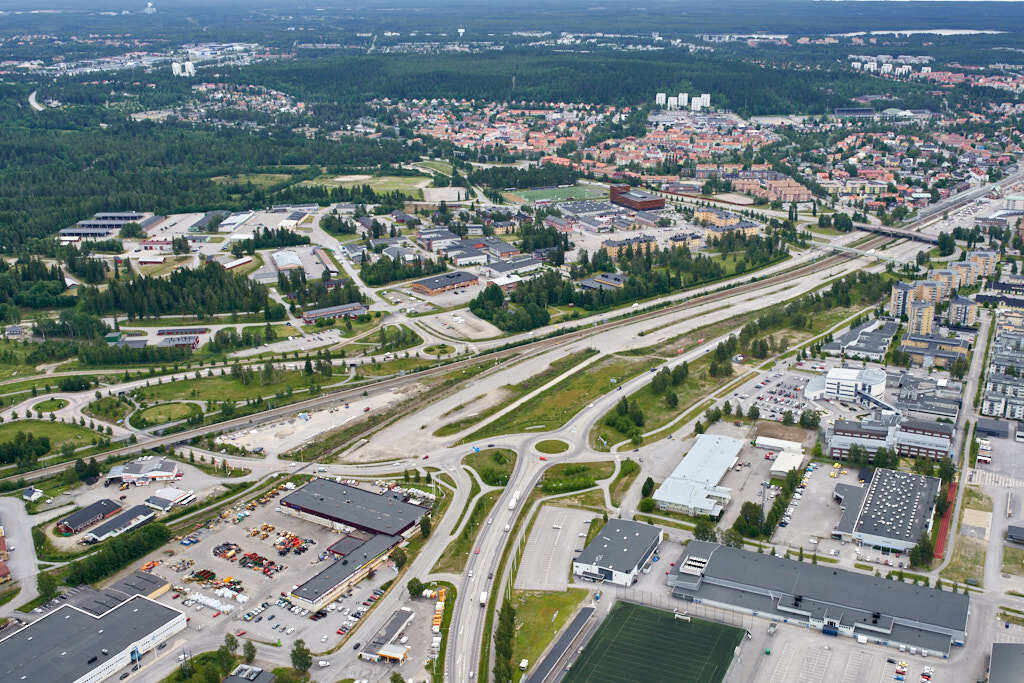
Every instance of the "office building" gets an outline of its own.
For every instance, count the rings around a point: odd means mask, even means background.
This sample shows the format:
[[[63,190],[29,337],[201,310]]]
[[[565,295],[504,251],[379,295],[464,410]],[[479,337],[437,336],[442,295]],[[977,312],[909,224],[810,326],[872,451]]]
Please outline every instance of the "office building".
[[[843,513],[839,522],[833,530],[833,536],[848,541],[854,541],[870,547],[907,552],[916,545],[922,536],[930,533],[935,505],[940,485],[939,479],[908,472],[877,468],[867,486],[837,485],[834,494],[841,502]]]
[[[644,191],[622,184],[609,186],[609,202],[626,207],[635,211],[647,211],[663,209],[666,201],[662,198]]]
[[[804,397],[810,400],[817,400],[823,398],[834,400],[863,401],[867,397],[878,398],[883,395],[886,382],[886,376],[883,370],[876,368],[858,368],[836,367],[829,370],[825,375],[812,378],[804,388]]]
[[[662,539],[662,532],[659,527],[630,520],[611,518],[592,540],[573,561],[571,573],[586,580],[610,583],[628,588],[636,582],[642,569],[657,549]]]

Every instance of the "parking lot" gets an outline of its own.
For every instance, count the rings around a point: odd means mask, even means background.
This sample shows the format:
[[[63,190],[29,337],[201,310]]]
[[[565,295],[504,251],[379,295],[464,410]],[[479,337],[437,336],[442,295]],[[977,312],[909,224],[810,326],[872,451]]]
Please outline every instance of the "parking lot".
[[[592,512],[549,506],[543,506],[530,534],[515,582],[516,589],[564,591],[568,586],[568,573],[565,568],[571,567],[572,558],[583,548],[590,522],[596,515]]]
[[[800,412],[806,408],[816,408],[803,397],[803,390],[810,378],[808,374],[791,370],[780,369],[757,377],[735,390],[728,400],[741,406],[744,414],[748,414],[751,406],[758,407],[760,419],[782,422],[785,411],[791,411],[795,419],[799,418]]]
[[[264,353],[282,354],[296,351],[303,352],[309,352],[342,342],[344,338],[340,330],[329,328],[322,331],[306,334],[304,337],[300,331],[289,329],[288,333],[290,336],[282,340],[256,347],[237,351],[229,354],[233,357],[246,357]],[[286,323],[287,328],[291,327],[291,323]]]

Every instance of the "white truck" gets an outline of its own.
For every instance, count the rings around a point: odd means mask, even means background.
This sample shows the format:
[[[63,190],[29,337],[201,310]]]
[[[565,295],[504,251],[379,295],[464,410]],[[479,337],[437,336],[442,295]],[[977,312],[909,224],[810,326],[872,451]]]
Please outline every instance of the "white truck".
[[[520,490],[516,490],[513,494],[508,506],[508,510],[514,510],[518,504],[521,493]]]
[[[482,607],[486,605],[487,596],[487,592],[482,592],[481,591],[479,600],[480,602],[480,606]]]

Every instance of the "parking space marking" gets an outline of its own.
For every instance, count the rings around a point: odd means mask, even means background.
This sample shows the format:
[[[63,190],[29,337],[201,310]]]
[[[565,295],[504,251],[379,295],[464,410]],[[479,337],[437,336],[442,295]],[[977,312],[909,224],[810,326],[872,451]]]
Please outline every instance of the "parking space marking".
[[[773,654],[777,656],[775,663],[770,679],[770,683],[788,683],[793,680],[789,670],[796,660],[789,656],[790,644],[786,641],[782,647],[777,650],[773,650]]]
[[[968,483],[984,486],[992,486],[1012,488],[1024,487],[1024,480],[1007,475],[994,472],[978,468],[978,469],[969,470],[972,476]]]
[[[862,681],[868,680],[867,671],[869,667],[868,656],[863,650],[856,650],[848,659],[842,679],[842,683],[859,683]]]
[[[799,680],[803,683],[819,683],[825,679],[825,673],[832,656],[831,650],[827,650],[822,647],[811,647],[805,651],[805,654],[801,664]]]

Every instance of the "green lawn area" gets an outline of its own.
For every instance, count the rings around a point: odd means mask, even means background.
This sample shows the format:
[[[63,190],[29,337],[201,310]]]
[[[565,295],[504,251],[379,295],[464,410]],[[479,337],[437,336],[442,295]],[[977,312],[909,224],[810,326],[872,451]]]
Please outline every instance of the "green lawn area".
[[[952,559],[947,567],[940,572],[941,578],[963,583],[968,579],[974,579],[979,587],[983,585],[986,549],[986,544],[977,540],[961,535],[956,538],[955,546]]]
[[[303,182],[299,185],[317,185],[333,187],[350,187],[368,185],[377,193],[399,191],[404,193],[414,198],[422,198],[421,186],[429,186],[433,179],[425,175],[417,176],[390,176],[386,175],[366,177],[327,174],[311,180]]]
[[[482,495],[474,506],[460,534],[450,543],[432,570],[436,573],[445,572],[461,573],[465,568],[466,563],[473,550],[473,544],[480,526],[484,523],[501,493],[500,489]]]
[[[560,187],[530,190],[516,190],[514,194],[529,202],[533,202],[546,200],[555,201],[579,200],[605,198],[609,195],[606,188],[589,185],[576,185],[568,187]]]
[[[544,473],[539,485],[543,493],[548,494],[564,493],[577,490],[582,490],[595,486],[597,482],[609,478],[615,470],[615,465],[613,461],[601,461],[585,463],[561,463],[548,468]]]
[[[986,512],[993,512],[993,502],[990,496],[983,493],[979,487],[973,486],[967,486],[964,491],[963,507]]]
[[[838,236],[845,233],[843,233],[831,227],[821,227],[815,222],[803,226],[805,229],[813,233],[831,236]]]
[[[1008,574],[1020,576],[1024,574],[1024,549],[1017,547],[1004,544],[1003,549],[1002,572]]]
[[[656,680],[692,683],[718,683],[723,680],[732,660],[734,648],[743,640],[743,631],[737,628],[693,618],[689,622],[677,619],[672,613],[634,604],[618,602],[598,629],[571,670],[563,680],[567,683],[599,683],[625,681]]]
[[[423,349],[424,353],[431,356],[448,356],[455,352],[455,348],[453,346],[446,344],[439,344],[430,346]]]
[[[213,177],[209,180],[219,184],[240,184],[242,185],[251,184],[257,187],[265,189],[277,184],[287,181],[292,177],[288,174],[280,173],[243,173],[234,175],[220,176]]]
[[[478,452],[471,453],[463,459],[463,464],[475,469],[485,483],[491,486],[505,486],[515,466],[517,456],[513,450],[496,448],[494,449],[485,449]]]
[[[47,413],[62,409],[68,405],[68,401],[60,398],[50,398],[36,404],[32,407],[33,411]]]
[[[85,408],[84,412],[89,415],[111,422],[116,422],[124,418],[133,408],[131,404],[117,396],[108,396],[93,401]]]
[[[623,382],[657,364],[657,360],[648,358],[640,359],[611,355],[589,366],[585,370],[565,379],[542,393],[518,410],[507,413],[467,437],[467,442],[498,435],[534,431],[549,431],[562,426],[589,403]]]
[[[406,373],[425,369],[437,362],[433,360],[413,357],[407,358],[397,358],[393,360],[374,363],[368,363],[357,366],[356,371],[357,376],[370,377],[381,377],[398,374],[404,371]]]
[[[427,161],[418,161],[415,165],[424,167],[447,176],[452,176],[452,166],[450,162],[437,160],[429,160]]]
[[[717,389],[731,381],[733,377],[711,377],[708,371],[710,363],[710,354],[706,354],[689,364],[689,374],[686,381],[669,389],[677,395],[678,403],[674,409],[668,406],[664,395],[659,395],[654,392],[650,383],[627,397],[631,405],[636,402],[644,416],[643,432],[651,431],[662,427],[679,415],[688,411],[692,406]],[[593,448],[603,451],[609,451],[611,447],[630,437],[605,423],[605,418],[617,409],[613,407],[593,428],[590,435],[590,443]]]
[[[190,256],[180,255],[176,256],[168,255],[163,264],[144,265],[138,266],[138,270],[141,274],[156,277],[161,277],[170,274],[182,264],[190,260]]]
[[[504,400],[497,402],[473,415],[443,425],[434,432],[434,436],[448,436],[459,432],[499,411],[506,406],[540,387],[596,354],[597,350],[587,349],[569,355],[552,362],[546,369],[514,385],[506,385],[501,388]]]
[[[94,438],[98,438],[97,433],[84,427],[65,423],[31,419],[23,419],[0,424],[0,442],[12,441],[18,432],[30,433],[36,437],[49,437],[51,447],[49,452],[54,452],[66,444],[70,444],[75,448],[91,444]]]
[[[145,428],[187,418],[202,411],[198,405],[191,403],[172,402],[151,406],[132,414],[130,422],[136,428]]]
[[[566,496],[559,497],[555,501],[560,507],[577,507],[601,513],[606,511],[603,493],[600,489],[593,489],[584,492]]]
[[[556,454],[564,452],[569,449],[569,444],[564,441],[557,439],[551,439],[538,442],[535,447],[540,452],[548,454]]]
[[[578,606],[588,596],[588,591],[580,588],[571,588],[564,592],[533,591],[513,590],[509,603],[515,610],[515,633],[512,660],[513,664],[518,664],[524,658],[532,666],[574,613]],[[517,670],[514,674],[513,680],[518,680],[525,675]]]
[[[171,401],[177,399],[192,399],[213,401],[238,400],[260,397],[269,398],[279,392],[308,386],[308,377],[300,371],[277,371],[275,381],[265,384],[255,381],[247,385],[229,375],[209,377],[151,385],[138,390],[141,398],[148,401]]]
[[[620,463],[620,471],[611,485],[609,491],[612,504],[617,507],[621,504],[622,497],[632,484],[636,478],[640,471],[639,465],[631,459],[627,458]]]

